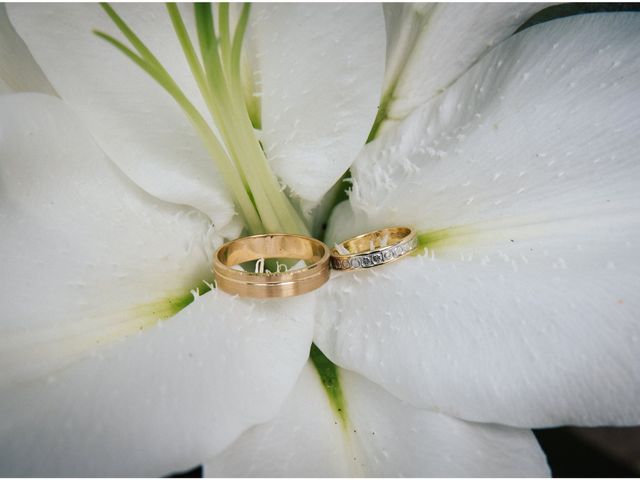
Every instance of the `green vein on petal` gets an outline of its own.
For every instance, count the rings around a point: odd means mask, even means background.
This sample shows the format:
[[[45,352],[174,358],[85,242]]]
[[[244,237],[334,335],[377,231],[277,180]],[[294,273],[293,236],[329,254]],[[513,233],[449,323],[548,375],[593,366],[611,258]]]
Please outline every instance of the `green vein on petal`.
[[[365,143],[369,143],[375,139],[382,124],[387,119],[389,106],[395,89],[395,85],[393,85],[381,98],[377,113],[370,132],[368,137]]]
[[[121,328],[116,328],[119,335],[126,336],[131,333],[147,329],[156,325],[161,322],[171,318],[188,306],[194,301],[196,296],[202,295],[211,290],[210,283],[204,283],[196,289],[182,294],[177,294],[144,304],[141,304],[130,308],[123,312],[123,315],[131,317],[131,321],[126,322]],[[197,290],[197,294],[193,295]]]
[[[168,315],[162,319],[165,319],[175,315],[180,311],[185,308],[192,303],[195,299],[194,295],[190,292],[180,297],[166,298],[164,302],[166,306],[166,310]],[[198,294],[202,295],[206,293],[212,289],[208,284],[204,284],[203,286],[198,288]]]
[[[496,220],[476,222],[472,224],[454,226],[428,231],[418,232],[418,246],[417,255],[427,250],[443,250],[453,247],[464,247],[472,244],[476,245],[499,242],[508,243],[535,238],[553,226],[544,216],[536,215],[530,215],[525,217],[507,218]]]
[[[173,317],[186,307],[193,303],[196,297],[203,295],[211,290],[211,284],[204,281],[201,285],[187,292],[175,294],[158,300],[132,307],[122,312],[123,316],[129,317],[129,320],[120,324],[115,324],[112,329],[105,330],[96,343],[107,343],[150,328]]]
[[[324,388],[327,394],[330,404],[340,419],[342,424],[343,429],[348,430],[348,418],[346,410],[346,404],[340,383],[337,366],[330,361],[320,350],[315,344],[311,345],[310,358],[314,365],[319,375]]]
[[[496,230],[486,230],[481,226],[476,225],[472,226],[467,225],[463,226],[456,226],[418,233],[418,246],[413,255],[419,255],[429,251],[442,251],[454,247],[460,247],[481,241],[488,236],[496,236]],[[504,235],[498,235],[499,238]]]
[[[418,250],[421,252],[427,249],[433,249],[445,244],[453,237],[455,237],[460,227],[449,228],[436,230],[426,232],[418,233]]]
[[[6,333],[0,340],[0,387],[16,382],[22,382],[28,379],[36,379],[49,374],[91,354],[96,347],[104,347],[153,328],[162,322],[172,318],[196,299],[192,292],[177,293],[150,302],[102,313],[88,312],[78,318],[75,322],[42,329]],[[29,360],[35,357],[52,360],[42,363],[54,368],[44,371],[36,365],[31,364]],[[202,288],[198,288],[198,296],[205,293],[211,289],[207,284],[203,284]]]

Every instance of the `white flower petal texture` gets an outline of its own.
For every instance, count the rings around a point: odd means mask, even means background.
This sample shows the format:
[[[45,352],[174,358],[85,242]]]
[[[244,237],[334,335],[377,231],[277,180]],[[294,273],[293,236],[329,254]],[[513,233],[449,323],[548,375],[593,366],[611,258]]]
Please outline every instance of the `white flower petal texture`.
[[[256,4],[252,26],[256,61],[253,70],[259,73],[262,108],[262,139],[265,151],[274,171],[297,195],[310,202],[318,202],[349,167],[365,142],[375,116],[382,88],[385,60],[384,20],[381,4]]]
[[[388,40],[387,63],[384,91],[389,97],[387,107],[388,125],[402,119],[447,88],[485,54],[501,41],[509,36],[533,14],[545,6],[540,3],[472,3],[389,3],[384,6]]]
[[[246,476],[269,477],[291,476],[296,477],[406,477],[429,476],[441,477],[518,476],[541,477],[550,475],[543,455],[531,431],[470,423],[451,418],[445,415],[417,409],[393,397],[376,385],[356,374],[340,369],[339,375],[348,411],[346,424],[330,404],[317,372],[309,363],[302,373],[292,394],[274,420],[249,430],[221,455],[205,463],[205,475],[225,477]]]
[[[189,290],[205,286],[203,280],[211,280],[209,253],[221,240],[210,235],[210,220],[192,208],[166,204],[140,190],[107,159],[75,116],[56,97],[27,93],[0,96],[1,227],[0,270],[7,273],[1,280],[2,325],[0,329],[0,461],[3,476],[81,476],[158,475],[189,468],[222,450],[246,428],[271,418],[289,393],[308,356],[313,327],[313,294],[274,303],[242,300],[213,290],[176,313],[193,299]]]
[[[171,315],[192,298],[191,289],[206,287],[202,280],[213,280],[208,260],[214,248],[222,242],[211,230],[209,219],[197,210],[160,201],[142,191],[117,169],[97,146],[82,124],[61,100],[47,95],[25,93],[0,96],[0,157],[2,168],[0,172],[0,223],[2,231],[0,257],[3,271],[12,273],[2,277],[2,333],[0,345],[11,347],[17,357],[11,362],[3,357],[0,379],[8,375],[41,374],[40,369],[61,368],[59,353],[69,360],[93,350],[97,339],[118,338],[153,324],[159,319]],[[28,358],[35,353],[43,361]]]
[[[0,93],[29,91],[45,93],[55,95],[55,92],[41,70],[35,62],[21,38],[16,33],[9,20],[6,10],[6,6],[3,3],[0,7]]]
[[[192,126],[174,100],[143,71],[116,49],[92,33],[94,29],[110,32],[115,30],[112,21],[97,4],[10,4],[8,8],[10,19],[38,63],[61,97],[82,120],[106,154],[131,178],[142,188],[161,199],[195,207],[207,214],[219,229],[228,224],[234,213],[233,205],[213,161],[209,156]],[[206,110],[188,66],[164,5],[154,4],[122,4],[116,9],[155,54],[187,96],[202,113]],[[194,38],[192,8],[183,17]]]
[[[388,224],[408,225],[420,231],[428,252],[378,271],[335,277],[326,292],[334,309],[322,311],[316,329],[316,343],[335,363],[364,375],[417,406],[436,409],[465,419],[522,426],[633,424],[640,422],[640,335],[639,310],[640,261],[636,245],[640,231],[640,146],[636,137],[640,127],[640,14],[628,13],[575,16],[528,29],[502,43],[444,93],[368,146],[355,164],[352,203],[341,206],[331,227],[333,240]]]
[[[158,476],[191,468],[224,449],[245,429],[273,418],[290,391],[308,356],[312,326],[308,297],[293,298],[277,303],[242,301],[223,293],[212,292],[203,296],[169,320],[148,331],[95,351],[91,357],[28,383],[18,383],[0,391],[0,461],[4,476]]]

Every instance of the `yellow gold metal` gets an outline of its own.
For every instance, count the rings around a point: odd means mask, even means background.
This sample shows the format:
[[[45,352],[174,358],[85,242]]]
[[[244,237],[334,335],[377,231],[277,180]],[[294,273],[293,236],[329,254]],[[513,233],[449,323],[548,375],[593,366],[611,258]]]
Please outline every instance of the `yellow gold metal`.
[[[214,254],[213,267],[217,289],[244,297],[265,298],[282,298],[303,294],[319,288],[328,280],[330,272],[329,265],[329,249],[325,244],[318,240],[306,236],[289,234],[264,234],[241,238],[222,245]],[[232,266],[252,261],[270,258],[300,260],[305,262],[307,266],[299,269],[273,272],[252,272],[234,269]]]
[[[418,247],[417,234],[412,229],[405,227],[390,227],[357,236],[344,241],[331,250],[331,267],[338,270],[355,270],[373,267],[395,261],[413,252]]]

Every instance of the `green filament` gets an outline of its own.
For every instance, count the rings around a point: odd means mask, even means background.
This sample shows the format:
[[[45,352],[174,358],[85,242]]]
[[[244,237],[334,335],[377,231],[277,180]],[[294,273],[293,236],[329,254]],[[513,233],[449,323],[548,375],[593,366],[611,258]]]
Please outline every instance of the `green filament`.
[[[208,4],[199,3],[194,6],[200,57],[194,47],[178,8],[175,4],[167,4],[167,10],[185,57],[211,117],[221,134],[221,140],[216,136],[207,121],[194,106],[149,49],[109,4],[102,4],[104,9],[116,26],[130,43],[135,51],[104,32],[94,32],[119,50],[140,67],[170,94],[189,118],[215,163],[226,184],[231,191],[237,208],[244,220],[249,233],[280,232],[308,234],[308,228],[285,194],[269,165],[261,146],[255,137],[252,120],[248,114],[240,73],[242,45],[247,26],[250,9],[249,5],[244,5],[232,37],[228,4],[220,4],[218,23],[219,37],[216,36],[212,7]]]

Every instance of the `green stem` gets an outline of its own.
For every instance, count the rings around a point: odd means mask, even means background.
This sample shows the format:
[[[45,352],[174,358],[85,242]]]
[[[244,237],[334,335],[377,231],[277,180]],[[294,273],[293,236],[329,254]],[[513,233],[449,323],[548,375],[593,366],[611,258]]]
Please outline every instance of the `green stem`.
[[[232,38],[229,17],[229,4],[219,5],[219,41],[216,36],[211,4],[195,4],[195,17],[201,60],[198,56],[176,4],[170,2],[166,8],[190,69],[211,116],[221,135],[221,142],[200,113],[187,98],[158,60],[110,5],[103,4],[104,10],[139,54],[106,33],[95,32],[126,55],[163,87],[184,110],[218,167],[225,182],[232,192],[237,207],[244,219],[250,233],[260,233],[265,231],[309,234],[307,226],[284,192],[272,170],[255,135],[244,97],[240,72],[240,63],[243,40],[247,27],[250,9],[248,5],[244,5]]]
[[[100,3],[101,6],[121,32],[138,52],[142,58],[155,67],[160,70],[166,72],[158,60],[146,46],[117,13],[108,3]]]
[[[219,125],[223,118],[218,105],[209,87],[206,75],[189,36],[179,10],[175,4],[167,4],[167,9],[173,25],[192,73],[209,111],[214,122]],[[244,187],[248,194],[251,192],[242,171],[239,172]]]
[[[225,71],[230,71],[231,55],[231,47],[229,13],[229,4],[225,2],[221,2],[218,7],[219,18],[220,46],[222,59]]]
[[[255,138],[253,127],[247,113],[241,88],[241,81],[239,71],[239,59],[234,58],[225,63],[220,57],[213,27],[213,17],[210,4],[197,4],[196,21],[206,73],[209,80],[209,87],[220,104],[220,109],[231,114],[220,118],[217,123],[225,138],[227,147],[231,152],[238,168],[243,173],[256,201],[256,206],[267,231],[279,231],[308,234],[308,229],[285,195],[270,167],[259,144]],[[231,51],[239,56],[248,18],[249,9],[244,7],[235,34]],[[225,39],[225,48],[220,44],[220,52],[230,58],[229,43],[228,7],[221,6],[221,18],[219,23],[221,31],[221,43]],[[229,67],[225,71],[224,63]]]
[[[249,132],[250,137],[236,124],[237,112],[233,111],[233,106],[230,100],[230,91],[219,54],[218,47],[213,26],[213,16],[210,4],[196,4],[196,21],[201,51],[210,90],[218,103],[220,110],[231,114],[218,116],[216,123],[222,132],[227,148],[230,152],[237,168],[242,174],[248,185],[255,200],[255,205],[266,231],[284,231],[278,215],[272,206],[270,200],[252,166],[247,153],[247,144],[255,143],[251,141],[247,142],[247,138],[255,139],[253,131]]]
[[[263,231],[262,225],[253,205],[242,185],[233,165],[215,136],[202,116],[162,67],[158,67],[144,58],[137,55],[118,40],[103,32],[93,31],[96,35],[105,40],[123,53],[148,74],[169,93],[185,112],[188,117],[204,142],[205,146],[216,163],[226,183],[232,191],[236,204],[240,210],[250,230],[258,232]]]
[[[258,142],[252,142],[250,155],[254,159],[253,165],[259,169],[259,176],[274,208],[279,212],[288,232],[292,233],[309,234],[308,228],[291,203],[284,194],[276,177],[272,171],[261,147]],[[241,51],[244,37],[248,23],[250,4],[244,4],[243,8],[235,30],[232,46],[231,62],[229,73],[231,90],[230,95],[234,110],[242,123],[241,128],[246,131],[253,132],[253,125],[246,107],[242,85],[240,69]]]

